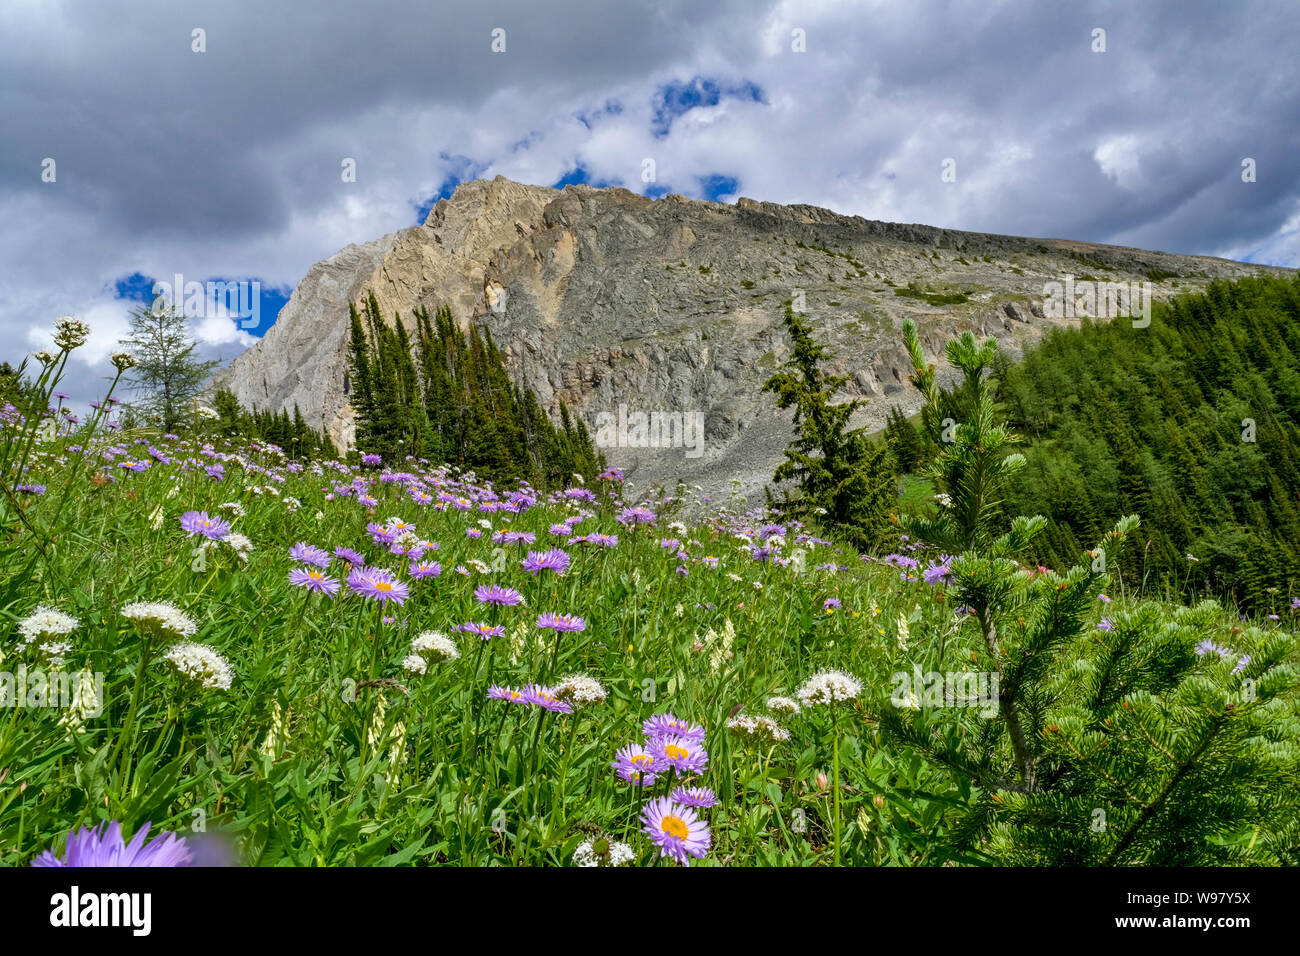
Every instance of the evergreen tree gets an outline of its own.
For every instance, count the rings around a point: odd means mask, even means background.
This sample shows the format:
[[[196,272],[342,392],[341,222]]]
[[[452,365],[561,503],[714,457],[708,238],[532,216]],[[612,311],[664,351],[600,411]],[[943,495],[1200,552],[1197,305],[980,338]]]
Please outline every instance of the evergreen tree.
[[[863,428],[849,429],[850,416],[864,403],[856,399],[836,404],[831,401],[848,378],[824,373],[820,364],[830,357],[825,346],[814,342],[809,326],[787,305],[783,321],[792,341],[792,355],[779,372],[768,379],[762,389],[775,394],[778,408],[794,410],[795,438],[775,472],[774,483],[796,482],[799,492],[776,503],[780,510],[794,516],[820,515],[860,550],[880,548],[892,535],[888,517],[895,501],[895,474],[887,444],[873,447]]]
[[[120,343],[134,355],[138,363],[128,374],[131,388],[143,396],[139,408],[159,419],[164,431],[174,431],[190,420],[193,400],[197,397],[217,361],[201,361],[194,356],[198,345],[190,334],[185,315],[172,307],[156,304],[146,307],[138,307],[130,314],[130,334]]]
[[[996,707],[981,720],[930,682],[876,714],[884,734],[972,784],[971,797],[955,815],[950,841],[953,858],[1025,865],[1219,865],[1242,862],[1257,842],[1278,862],[1294,862],[1300,852],[1296,823],[1300,802],[1294,782],[1300,767],[1300,745],[1289,730],[1300,717],[1295,693],[1297,645],[1293,638],[1252,628],[1240,638],[1252,654],[1218,646],[1220,609],[1211,603],[1170,613],[1165,605],[1141,604],[1093,626],[1093,612],[1124,547],[1138,529],[1137,516],[1125,517],[1069,572],[1026,572],[1017,559],[1046,527],[1046,519],[1017,517],[1004,526],[993,507],[1020,466],[1006,449],[1016,438],[994,419],[984,371],[991,353],[968,335],[948,344],[948,357],[963,374],[968,418],[953,430],[930,471],[950,495],[937,516],[902,516],[903,527],[936,551],[946,551],[953,600],[966,609],[976,645],[968,660],[1000,680],[984,704]],[[964,667],[968,645],[913,648],[912,673],[948,673]],[[912,327],[904,330],[917,384],[930,408],[940,398]]]

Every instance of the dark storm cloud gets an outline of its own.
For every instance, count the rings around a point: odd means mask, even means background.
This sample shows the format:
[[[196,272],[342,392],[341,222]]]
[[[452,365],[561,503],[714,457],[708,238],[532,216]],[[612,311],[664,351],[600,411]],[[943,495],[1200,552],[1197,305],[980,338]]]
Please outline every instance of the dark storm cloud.
[[[12,360],[62,311],[87,314],[100,330],[87,359],[100,358],[125,321],[114,283],[130,275],[245,276],[286,288],[320,257],[403,226],[465,176],[501,174],[531,182],[621,183],[646,191],[812,203],[867,216],[969,229],[1113,242],[1300,265],[1300,5],[1290,3],[1130,2],[677,2],[351,3],[296,0],[209,3],[12,0],[0,9],[0,258],[0,321]],[[247,340],[209,324],[210,347],[236,351]],[[1242,183],[1240,163],[1248,156],[1258,164],[1258,182]],[[40,181],[43,158],[57,160],[58,183]],[[957,183],[939,180],[945,158],[957,161]],[[357,182],[341,181],[343,158],[357,161]],[[494,28],[505,29],[506,53],[491,52]],[[205,30],[206,53],[190,50],[194,28]],[[1091,50],[1096,28],[1106,30],[1106,53]],[[658,169],[653,184],[639,179],[646,158]]]

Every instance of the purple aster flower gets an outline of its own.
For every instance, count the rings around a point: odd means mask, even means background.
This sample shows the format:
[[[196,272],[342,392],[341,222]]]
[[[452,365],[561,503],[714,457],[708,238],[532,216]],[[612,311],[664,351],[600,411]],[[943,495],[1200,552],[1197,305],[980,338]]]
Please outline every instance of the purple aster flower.
[[[400,605],[409,598],[409,587],[399,580],[389,571],[376,568],[354,568],[348,576],[347,584],[353,592],[384,604],[393,601]]]
[[[365,559],[360,553],[352,549],[344,547],[337,547],[334,551],[335,556],[356,567],[364,565]]]
[[[477,528],[469,528],[466,532],[467,537],[474,539],[482,538],[482,530]]]
[[[1234,667],[1232,673],[1240,673],[1246,669],[1252,659],[1250,655],[1243,655]]]
[[[412,564],[408,570],[409,575],[413,578],[420,579],[440,576],[442,572],[442,567],[439,563],[430,561],[421,561]]]
[[[148,470],[149,466],[147,462],[130,460],[119,463],[118,467],[138,473]]]
[[[67,836],[65,854],[61,860],[52,850],[47,850],[30,863],[35,867],[181,867],[193,865],[193,854],[184,837],[163,830],[153,840],[147,841],[150,824],[146,823],[137,831],[129,843],[124,841],[119,821],[103,822],[95,828],[81,828]]]
[[[652,510],[642,506],[623,508],[616,517],[617,522],[626,526],[645,525],[655,526],[657,517]]]
[[[504,700],[510,703],[522,704],[529,703],[523,691],[505,686],[494,685],[488,688],[487,697],[490,699],[497,699]]]
[[[565,614],[558,614],[550,612],[546,612],[539,615],[535,626],[542,629],[552,629],[558,632],[567,632],[586,631],[586,619]]]
[[[1103,617],[1100,621],[1097,626],[1098,629],[1105,632],[1112,632],[1115,628],[1115,624],[1109,617]]]
[[[841,600],[837,598],[828,598],[824,601],[823,608],[825,610],[834,610],[839,609],[843,606]]]
[[[715,794],[709,787],[691,787],[679,786],[671,793],[671,799],[676,802],[688,807],[703,809],[710,808],[717,804],[718,800]]]
[[[707,823],[699,818],[696,810],[665,797],[659,797],[649,802],[642,810],[641,817],[643,831],[660,850],[662,856],[673,858],[684,865],[689,865],[690,858],[703,858],[711,846],[711,832]]]
[[[1099,594],[1098,598],[1101,602],[1106,604],[1111,603],[1112,599],[1108,596],[1104,594]]]
[[[932,561],[922,573],[922,578],[925,583],[932,586],[940,584],[948,585],[952,583],[951,569],[950,565],[951,557],[943,556],[938,562]]]
[[[643,723],[643,732],[648,739],[652,739],[667,737],[680,737],[690,741],[698,743],[703,742],[705,735],[705,729],[700,725],[676,718],[672,713],[668,712],[646,719]]]
[[[470,621],[456,626],[455,630],[459,632],[477,635],[486,641],[494,637],[505,637],[505,626],[493,626],[486,623]]]
[[[367,466],[376,467],[382,464],[382,457],[377,454],[369,453],[362,456],[361,461],[363,465]]]
[[[680,776],[699,773],[708,768],[708,753],[703,747],[701,741],[679,736],[656,738],[652,745],[653,751],[660,761],[661,766],[671,767]]]
[[[529,684],[522,689],[526,702],[543,709],[554,712],[563,713],[570,713],[574,710],[570,704],[556,698],[554,688],[533,684]]]
[[[331,555],[323,549],[303,542],[298,542],[288,550],[292,560],[304,564],[312,565],[321,568],[328,568],[331,562]]]
[[[523,569],[535,575],[542,571],[550,571],[562,576],[569,568],[571,560],[567,552],[560,549],[549,549],[544,552],[529,551],[527,556],[522,562]]]
[[[1207,639],[1199,643],[1194,649],[1196,654],[1202,656],[1211,653],[1216,653],[1223,657],[1223,649],[1211,640]]]
[[[331,596],[337,593],[340,587],[339,581],[317,569],[293,568],[289,573],[289,583],[294,586],[305,588],[309,591],[323,593]]]
[[[220,481],[224,479],[225,472],[223,467],[219,462],[205,468],[206,474],[215,480]]]
[[[655,755],[646,748],[636,745],[630,745],[617,751],[612,765],[620,778],[630,783],[645,786],[653,785],[658,777],[658,761]]]
[[[496,585],[482,585],[475,589],[474,596],[479,603],[500,606],[517,606],[523,603],[523,596],[517,590]]]
[[[212,518],[205,512],[190,511],[182,515],[180,519],[181,528],[186,531],[188,536],[200,535],[206,538],[217,541],[223,540],[229,535],[231,528],[230,523],[220,518]]]

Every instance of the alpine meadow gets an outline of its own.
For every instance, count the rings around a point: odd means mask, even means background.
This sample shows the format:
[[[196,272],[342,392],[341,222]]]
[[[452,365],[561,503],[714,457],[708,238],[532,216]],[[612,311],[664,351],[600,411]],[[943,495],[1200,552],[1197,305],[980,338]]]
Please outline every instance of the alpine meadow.
[[[284,0],[291,32],[242,1],[194,11],[69,1],[0,15],[16,149],[0,166],[3,348],[0,352],[0,861],[35,896],[22,921],[124,929],[107,897],[141,890],[136,936],[227,892],[230,919],[257,906],[333,910],[368,934],[407,900],[427,908],[433,868],[930,868],[934,886],[877,880],[850,887],[909,925],[1011,905],[1025,936],[1137,925],[1250,928],[1252,881],[1300,864],[1300,183],[1294,159],[1298,17],[1266,4],[953,2],[809,4],[447,5],[435,15],[398,0],[382,15]],[[257,884],[265,867],[404,868],[401,884]],[[151,883],[44,872],[75,867],[186,870]],[[1055,878],[1067,870],[1114,885],[1075,893]]]

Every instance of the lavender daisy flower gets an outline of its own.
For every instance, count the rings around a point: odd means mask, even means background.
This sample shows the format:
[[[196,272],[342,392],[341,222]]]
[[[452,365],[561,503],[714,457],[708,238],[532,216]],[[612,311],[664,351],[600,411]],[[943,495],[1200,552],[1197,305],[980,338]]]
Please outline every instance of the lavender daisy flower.
[[[1202,656],[1211,653],[1218,653],[1222,656],[1222,649],[1211,640],[1207,639],[1199,643],[1194,650],[1197,655]]]
[[[1112,632],[1115,628],[1115,624],[1109,617],[1103,617],[1100,621],[1097,626],[1098,629],[1105,632]]]
[[[659,797],[649,802],[643,809],[641,815],[643,831],[660,850],[661,856],[673,858],[684,865],[689,865],[690,858],[703,858],[711,846],[711,833],[707,822],[700,820],[694,809],[665,797]]]
[[[1234,667],[1232,673],[1240,673],[1246,669],[1252,659],[1250,655],[1243,655]]]
[[[409,587],[399,580],[389,571],[376,568],[356,568],[348,575],[347,584],[353,592],[384,604],[393,601],[400,605],[409,598]]]
[[[523,569],[535,575],[542,571],[550,571],[562,576],[570,567],[571,559],[565,550],[552,548],[544,552],[529,551],[527,556],[522,562]]]
[[[490,699],[498,699],[506,701],[510,703],[521,704],[529,703],[523,691],[505,686],[494,685],[488,688],[487,697]]]
[[[58,858],[52,850],[47,850],[31,862],[32,867],[180,867],[193,865],[193,855],[184,838],[165,830],[146,843],[151,824],[145,823],[128,843],[124,841],[119,821],[105,822],[94,828],[80,828],[68,836],[63,859]]]
[[[573,709],[572,705],[555,697],[555,689],[535,684],[529,684],[522,689],[526,702],[543,709],[554,712],[563,713],[572,713]]]
[[[677,718],[670,712],[647,718],[643,723],[643,732],[648,739],[671,737],[679,737],[695,743],[703,742],[705,738],[705,728],[699,725]]]
[[[442,567],[438,562],[424,561],[420,561],[411,565],[408,572],[412,578],[421,579],[429,577],[437,577],[441,575],[442,571]]]
[[[364,557],[358,552],[352,549],[344,547],[337,547],[334,551],[334,555],[339,558],[356,567],[364,565],[365,561]]]
[[[703,809],[707,809],[717,804],[718,800],[715,794],[709,787],[691,787],[679,786],[671,793],[671,799],[676,802],[688,807]]]
[[[376,467],[382,464],[382,457],[377,454],[370,453],[362,456],[361,460],[363,465],[367,466]]]
[[[475,589],[474,596],[479,603],[500,606],[517,606],[525,603],[522,594],[516,590],[496,585],[482,585]]]
[[[616,752],[615,759],[611,765],[616,771],[619,777],[629,783],[645,786],[653,785],[658,777],[658,761],[655,755],[645,748],[635,745],[630,745]]]
[[[180,519],[181,528],[186,531],[188,536],[200,535],[206,538],[217,541],[223,540],[229,535],[231,528],[230,523],[220,518],[212,518],[205,512],[190,511],[182,515]]]
[[[310,592],[317,592],[332,596],[337,593],[340,587],[339,581],[317,569],[293,568],[289,573],[289,582],[292,586],[305,588]]]
[[[289,552],[290,558],[299,563],[313,565],[320,568],[328,568],[331,561],[331,555],[323,549],[303,542],[299,542],[290,548]]]
[[[558,632],[571,632],[586,631],[586,619],[565,614],[547,613],[540,614],[535,625],[541,629],[552,629]]]
[[[486,623],[470,621],[456,626],[455,630],[462,633],[474,634],[486,641],[494,637],[505,637],[505,626],[493,626]]]
[[[829,611],[839,609],[843,606],[841,600],[837,598],[828,598],[824,601],[823,608],[824,610]]]
[[[681,737],[657,738],[653,746],[654,753],[660,760],[662,765],[671,767],[680,777],[702,772],[708,765],[708,755],[699,741]]]
[[[951,558],[944,556],[939,562],[932,561],[922,573],[922,578],[925,583],[932,586],[940,584],[948,585],[952,583],[952,579],[950,563]]]
[[[654,526],[658,517],[650,509],[640,506],[624,508],[616,517],[616,521],[626,526],[645,525]]]

